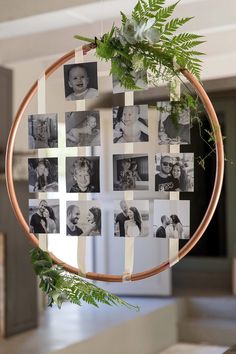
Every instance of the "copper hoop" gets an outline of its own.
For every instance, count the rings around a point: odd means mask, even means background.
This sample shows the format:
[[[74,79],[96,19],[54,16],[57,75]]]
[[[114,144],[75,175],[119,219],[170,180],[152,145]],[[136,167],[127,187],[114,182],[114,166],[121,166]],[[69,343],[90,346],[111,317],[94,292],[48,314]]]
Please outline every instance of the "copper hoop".
[[[186,245],[179,251],[178,256],[179,260],[183,258],[194,246],[199,240],[205,231],[214,213],[219,199],[222,186],[224,169],[224,153],[223,144],[220,126],[214,109],[210,100],[200,82],[189,72],[185,68],[180,71],[190,82],[201,100],[206,110],[214,134],[216,146],[216,173],[212,195],[208,207],[200,225]],[[35,235],[29,232],[29,227],[22,214],[17,200],[14,186],[12,168],[14,144],[17,130],[23,116],[25,110],[34,95],[37,91],[37,80],[30,89],[23,100],[14,119],[8,139],[5,164],[6,168],[6,182],[9,196],[13,209],[18,220],[22,226],[27,236],[34,246],[38,248],[39,242]],[[132,274],[130,280],[133,281],[144,279],[157,274],[172,266],[167,260],[158,266],[139,273]],[[88,272],[86,274],[86,278],[96,280],[111,282],[123,282],[123,275],[116,275]],[[50,66],[45,72],[45,76],[46,80],[50,76],[62,65],[75,56],[75,52],[73,50],[62,57]],[[63,262],[51,253],[51,255],[55,263],[59,264],[63,264],[64,269],[74,274],[78,274],[78,269]],[[92,48],[88,46],[84,46],[83,49],[84,53],[85,53]]]

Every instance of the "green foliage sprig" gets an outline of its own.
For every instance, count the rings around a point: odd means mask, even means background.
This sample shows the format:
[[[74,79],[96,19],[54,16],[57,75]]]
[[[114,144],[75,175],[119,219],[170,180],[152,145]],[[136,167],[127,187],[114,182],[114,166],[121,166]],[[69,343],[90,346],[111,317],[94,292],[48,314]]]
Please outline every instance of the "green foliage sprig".
[[[111,72],[119,81],[121,85],[127,89],[138,89],[136,82],[136,73],[140,71],[149,71],[157,76],[161,73],[169,81],[170,77],[176,76],[177,72],[179,68],[186,68],[198,78],[200,77],[201,65],[201,61],[199,58],[203,53],[195,50],[195,47],[203,43],[202,36],[190,33],[176,33],[182,26],[192,19],[192,17],[176,18],[171,17],[178,3],[165,7],[165,0],[139,0],[134,8],[130,18],[121,11],[121,27],[119,28],[113,25],[111,30],[103,35],[100,39],[93,39],[77,35],[74,37],[80,40],[96,44],[96,54],[100,59],[112,61]]]
[[[62,267],[55,264],[54,263],[49,253],[44,251],[39,248],[34,248],[30,253],[31,263],[36,274],[40,279],[40,287],[44,293],[48,296],[48,306],[55,304],[60,308],[64,302],[68,301],[72,303],[81,306],[85,302],[98,308],[100,304],[105,304],[110,306],[115,305],[125,306],[129,309],[134,309],[139,310],[138,306],[131,305],[120,298],[98,287],[94,284],[76,275],[66,272]]]

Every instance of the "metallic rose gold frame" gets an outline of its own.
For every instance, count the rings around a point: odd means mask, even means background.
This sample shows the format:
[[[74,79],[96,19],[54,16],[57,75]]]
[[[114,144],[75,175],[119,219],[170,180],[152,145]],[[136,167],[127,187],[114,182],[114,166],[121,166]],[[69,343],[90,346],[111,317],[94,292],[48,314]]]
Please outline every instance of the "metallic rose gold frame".
[[[203,104],[208,115],[214,135],[216,144],[216,173],[213,191],[208,207],[201,223],[189,241],[179,252],[178,256],[179,260],[182,258],[191,250],[201,237],[205,231],[212,217],[217,205],[222,187],[224,168],[224,153],[223,144],[220,126],[214,109],[210,100],[201,84],[199,82],[191,73],[184,69],[180,72],[189,80]],[[37,91],[37,80],[31,88],[23,100],[14,119],[8,139],[6,155],[6,180],[9,197],[16,216],[23,228],[27,236],[36,248],[39,244],[37,237],[33,234],[29,232],[29,227],[21,212],[16,195],[14,186],[12,168],[14,144],[18,127],[20,123],[26,108]],[[170,267],[169,260],[156,267],[137,273],[131,275],[131,281],[141,280],[159,273]],[[96,280],[111,282],[123,282],[123,275],[99,274],[101,273],[88,272],[86,274],[86,278]],[[62,65],[74,57],[75,53],[73,50],[62,57],[48,68],[45,72],[46,79],[50,76]],[[54,255],[51,253],[53,260],[58,264],[63,265],[64,269],[72,273],[77,274],[79,270],[76,268],[64,263]],[[83,46],[84,54],[90,50],[93,46]]]

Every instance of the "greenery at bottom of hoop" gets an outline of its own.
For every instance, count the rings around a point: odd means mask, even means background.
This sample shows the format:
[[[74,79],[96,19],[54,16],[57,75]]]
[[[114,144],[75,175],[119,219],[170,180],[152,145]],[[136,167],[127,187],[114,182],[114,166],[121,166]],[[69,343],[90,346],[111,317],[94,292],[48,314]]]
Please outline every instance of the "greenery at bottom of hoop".
[[[110,293],[90,282],[85,280],[79,276],[65,271],[62,266],[59,266],[54,263],[49,253],[44,251],[39,248],[35,248],[30,251],[31,262],[36,275],[40,277],[40,282],[39,286],[48,297],[48,306],[55,304],[60,308],[64,302],[70,302],[77,305],[82,306],[83,302],[85,302],[98,308],[100,304],[105,304],[110,306],[117,305],[124,306],[129,309],[134,309],[139,311],[139,307],[128,303],[115,295]]]

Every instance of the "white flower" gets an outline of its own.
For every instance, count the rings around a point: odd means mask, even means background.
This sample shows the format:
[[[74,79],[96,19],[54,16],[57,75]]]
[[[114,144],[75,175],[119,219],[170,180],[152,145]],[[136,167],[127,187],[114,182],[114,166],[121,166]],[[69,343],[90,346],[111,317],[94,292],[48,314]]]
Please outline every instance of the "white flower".
[[[151,43],[155,43],[159,41],[160,37],[160,32],[155,28],[153,26],[155,23],[155,18],[150,18],[147,22],[143,22],[137,23],[136,21],[132,20],[127,20],[127,22],[123,25],[119,34],[120,41],[124,46],[125,42],[125,41],[131,44],[136,44],[137,42],[146,40]]]

